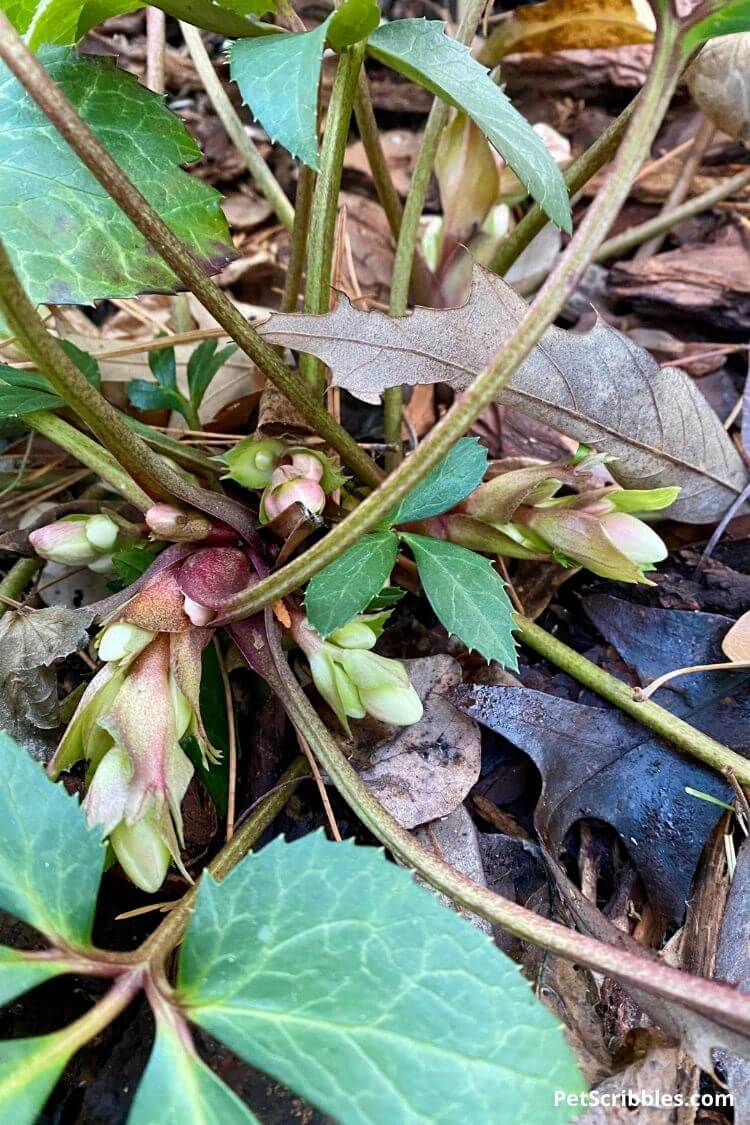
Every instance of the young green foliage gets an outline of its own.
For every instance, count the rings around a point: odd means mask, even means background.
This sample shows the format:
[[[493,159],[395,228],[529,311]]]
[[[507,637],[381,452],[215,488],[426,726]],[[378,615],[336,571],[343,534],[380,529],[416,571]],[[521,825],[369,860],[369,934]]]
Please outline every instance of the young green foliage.
[[[87,828],[76,798],[68,795],[63,787],[48,781],[39,765],[6,734],[0,732],[0,909],[7,910],[50,937],[58,937],[75,946],[86,946],[90,938],[97,892],[103,866],[105,852],[99,833]]]
[[[173,291],[177,282],[174,274],[119,209],[7,69],[0,65],[0,196],[9,201],[4,208],[3,239],[25,289],[34,303],[85,304],[107,297],[132,297],[144,291]],[[233,255],[218,193],[180,168],[200,157],[199,149],[178,118],[165,107],[163,100],[142,87],[133,76],[118,69],[111,59],[84,58],[65,48],[44,47],[38,55],[48,71],[134,183],[210,271],[222,267]]]
[[[368,51],[381,62],[423,86],[472,119],[506,161],[553,222],[567,232],[572,229],[569,199],[563,177],[541,139],[490,77],[488,71],[472,57],[468,48],[445,34],[443,22],[421,19],[401,19],[381,26],[368,40]]]
[[[76,1048],[65,1030],[37,1037],[5,1041],[0,1044],[0,1102],[4,1119],[14,1125],[33,1125],[40,1120],[39,1114]]]
[[[259,1066],[345,1125],[369,1125],[373,1121],[397,1121],[405,1125],[428,1120],[550,1123],[567,1120],[572,1111],[554,1105],[554,1089],[580,1090],[581,1080],[558,1024],[536,999],[515,964],[497,950],[486,936],[443,907],[405,871],[387,862],[381,851],[328,842],[320,833],[290,844],[278,839],[246,860],[220,884],[204,876],[181,954],[178,989],[186,1015],[252,1065]]]
[[[474,438],[461,438],[443,460],[405,497],[385,521],[388,526],[366,536],[311,579],[304,598],[309,622],[325,638],[369,605],[388,577],[397,557],[397,534],[389,528],[435,517],[455,507],[479,485],[487,469],[487,450]],[[399,532],[400,536],[413,550],[421,582],[432,607],[446,629],[489,660],[496,660],[506,666],[516,668],[512,610],[502,580],[486,558],[469,550],[424,536]]]
[[[149,352],[148,361],[156,383],[140,379],[131,380],[127,387],[128,399],[133,406],[143,411],[160,410],[171,410],[182,415],[189,427],[200,429],[199,409],[204,396],[212,380],[222,366],[237,349],[233,344],[217,350],[217,340],[205,340],[194,349],[187,364],[188,397],[184,396],[177,387],[176,358],[174,348],[155,349]]]
[[[32,961],[21,951],[0,945],[0,1005],[6,1005],[18,996],[42,983],[55,977],[72,971],[70,965],[62,961]]]
[[[682,42],[683,53],[688,56],[699,46],[710,39],[721,36],[750,31],[750,0],[718,0],[714,11],[687,31]]]

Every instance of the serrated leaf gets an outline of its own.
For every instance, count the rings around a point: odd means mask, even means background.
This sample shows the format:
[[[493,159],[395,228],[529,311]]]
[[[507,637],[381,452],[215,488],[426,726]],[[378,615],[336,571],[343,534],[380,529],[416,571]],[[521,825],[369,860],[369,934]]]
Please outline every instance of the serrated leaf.
[[[479,438],[470,437],[460,439],[447,454],[408,495],[404,497],[389,519],[395,525],[431,518],[449,510],[471,493],[483,479],[487,468],[488,456],[486,448],[479,444]]]
[[[163,1019],[157,1023],[156,1039],[128,1118],[128,1125],[234,1125],[250,1125],[258,1120],[225,1083],[193,1052],[186,1048],[175,1032]]]
[[[0,66],[0,196],[3,200],[3,239],[24,287],[34,303],[85,304],[107,297],[132,297],[144,291],[173,291],[177,278],[70,149],[54,127],[4,66]],[[46,47],[39,52],[40,60],[118,163],[175,232],[186,241],[208,271],[223,267],[233,255],[218,193],[182,170],[181,165],[198,159],[200,151],[179,119],[165,107],[163,100],[142,87],[133,76],[117,69],[112,59],[80,57],[66,48]]]
[[[383,588],[380,592],[366,607],[366,612],[371,613],[375,613],[385,611],[390,611],[405,595],[405,590],[399,588],[394,586],[388,586]]]
[[[158,384],[141,379],[133,379],[127,384],[126,389],[128,400],[132,406],[143,411],[153,411],[166,410],[175,411],[182,414],[186,408],[185,401],[178,391],[165,389]]]
[[[445,908],[406,871],[387,861],[380,850],[331,843],[317,833],[289,845],[279,839],[246,859],[220,884],[203,877],[181,954],[178,988],[189,1017],[252,1065],[259,1066],[346,1125],[484,1122],[506,1125],[565,1121],[572,1111],[554,1107],[553,1090],[580,1090],[581,1080],[559,1026],[536,999],[514,963],[495,948],[486,936]]]
[[[177,385],[176,361],[174,348],[168,347],[151,350],[148,355],[148,361],[149,367],[158,385],[166,390],[175,390]]]
[[[444,33],[444,23],[419,19],[401,19],[380,27],[368,39],[368,52],[388,66],[423,86],[471,118],[503,157],[545,212],[558,226],[567,231],[572,230],[569,198],[563,177],[539,136],[490,77],[488,71],[471,56],[469,49]]]
[[[579,333],[551,327],[496,400],[613,457],[608,467],[621,485],[639,490],[678,485],[682,490],[669,517],[697,524],[718,520],[748,482],[748,472],[721,422],[694,381],[678,368],[660,367],[644,348],[599,319],[589,332]],[[367,402],[377,402],[381,391],[393,385],[446,382],[460,392],[494,359],[528,310],[526,302],[500,277],[475,265],[470,299],[458,309],[416,309],[405,318],[391,318],[380,312],[355,309],[342,294],[332,312],[320,315],[274,313],[259,329],[266,340],[318,356],[333,372],[333,382]]]
[[[120,584],[119,589],[127,587],[139,578],[147,570],[158,554],[160,549],[159,545],[153,543],[143,542],[142,544],[121,549],[112,554],[112,564]]]
[[[481,58],[486,65],[493,66],[510,53],[531,52],[550,53],[566,49],[614,48],[624,45],[652,42],[655,23],[653,13],[646,0],[547,0],[540,4],[516,7],[509,18],[498,25],[482,49]]]
[[[99,364],[95,357],[80,348],[70,340],[62,338],[57,342],[88,382],[98,390],[101,386],[101,373]]]
[[[45,1103],[67,1063],[77,1048],[77,1044],[63,1031],[37,1037],[0,1042],[0,1103],[4,1119],[13,1125],[33,1125],[40,1120],[39,1115]]]
[[[18,996],[42,983],[59,975],[74,971],[71,966],[62,961],[43,961],[31,959],[22,951],[4,946],[0,946],[0,1005],[7,1004]]]
[[[404,532],[402,537],[412,550],[424,591],[435,613],[450,635],[455,635],[471,650],[475,650],[486,659],[497,661],[505,667],[517,669],[517,657],[512,632],[514,626],[513,611],[502,580],[486,557],[449,542]]]
[[[338,52],[364,39],[377,28],[380,22],[380,9],[378,0],[344,0],[343,4],[332,14],[329,21],[327,39],[330,46]]]
[[[395,565],[399,541],[391,531],[381,530],[366,535],[332,563],[317,574],[308,584],[305,596],[305,607],[309,621],[324,638],[363,610],[380,591]]]
[[[40,766],[4,732],[0,732],[0,908],[8,911],[50,937],[57,936],[74,945],[85,945],[89,942],[105,853],[99,833],[88,829],[76,797],[68,795],[63,786],[49,781]]]
[[[187,368],[187,380],[191,402],[197,411],[211,382],[222,366],[238,350],[234,344],[230,344],[217,351],[218,340],[203,340],[193,351],[188,361]]]
[[[716,37],[744,32],[750,30],[750,0],[730,0],[716,4],[717,10],[696,24],[685,33],[682,42],[683,53],[687,55],[704,42]]]
[[[310,32],[272,36],[261,39],[243,39],[233,43],[229,50],[231,78],[237,83],[243,99],[274,143],[280,143],[294,156],[313,169],[319,169],[317,130],[318,91],[323,50],[327,33],[328,21],[324,21],[319,27]]]

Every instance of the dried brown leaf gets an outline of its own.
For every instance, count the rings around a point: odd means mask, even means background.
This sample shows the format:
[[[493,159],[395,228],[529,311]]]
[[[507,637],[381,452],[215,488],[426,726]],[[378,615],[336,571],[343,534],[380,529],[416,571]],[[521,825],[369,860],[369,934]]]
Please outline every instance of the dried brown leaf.
[[[745,466],[714,412],[691,380],[675,367],[660,368],[646,351],[599,319],[590,333],[575,333],[551,327],[499,398],[501,402],[617,459],[610,467],[618,482],[628,487],[645,489],[678,484],[682,490],[669,515],[688,522],[705,523],[720,516],[748,481]],[[385,388],[402,384],[447,382],[457,389],[465,388],[499,351],[527,310],[527,305],[502,279],[477,265],[469,301],[459,309],[417,309],[407,318],[391,318],[377,311],[359,311],[342,295],[335,309],[326,315],[274,314],[259,330],[267,340],[320,356],[334,374],[334,382],[365,401],[374,403]]]
[[[501,23],[489,39],[482,57],[486,65],[494,65],[506,54],[527,52],[551,53],[570,48],[610,48],[624,45],[650,43],[653,37],[654,21],[652,12],[645,0],[546,0],[545,3],[515,8],[510,19]]]
[[[720,37],[708,42],[688,70],[686,80],[693,98],[709,119],[716,127],[736,140],[747,141],[750,137],[750,32]]]

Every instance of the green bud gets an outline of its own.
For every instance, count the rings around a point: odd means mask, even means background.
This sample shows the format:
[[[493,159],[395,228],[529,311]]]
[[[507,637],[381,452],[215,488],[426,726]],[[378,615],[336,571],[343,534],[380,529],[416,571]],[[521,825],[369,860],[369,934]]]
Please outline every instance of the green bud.
[[[262,489],[269,485],[273,472],[288,449],[283,441],[272,438],[259,438],[250,436],[237,444],[219,459],[228,467],[224,477],[235,481],[246,489]]]
[[[159,890],[167,874],[171,857],[170,851],[163,839],[152,814],[148,814],[129,826],[122,821],[110,834],[109,840],[117,859],[128,877],[134,884],[147,893],[154,893]]]
[[[108,662],[126,660],[135,656],[153,639],[155,634],[125,621],[121,621],[106,627],[99,635],[97,642],[98,655],[100,660]]]
[[[101,513],[88,518],[85,527],[85,533],[88,540],[96,549],[102,552],[111,552],[117,541],[119,530],[118,526],[107,514]]]

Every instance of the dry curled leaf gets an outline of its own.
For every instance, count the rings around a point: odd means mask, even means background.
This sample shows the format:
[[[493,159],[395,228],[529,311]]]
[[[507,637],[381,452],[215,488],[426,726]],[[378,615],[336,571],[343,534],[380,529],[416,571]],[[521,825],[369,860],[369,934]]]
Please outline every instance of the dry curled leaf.
[[[740,617],[729,630],[724,637],[721,644],[722,652],[734,663],[750,663],[750,611]]]
[[[709,120],[719,129],[736,140],[745,141],[750,140],[750,33],[741,33],[717,38],[707,43],[686,73],[686,80],[693,98]]]
[[[507,54],[528,52],[551,53],[566,49],[607,48],[651,42],[655,25],[653,13],[646,0],[548,0],[544,3],[516,8],[509,19],[500,24],[488,41],[482,55],[482,61],[487,65],[494,65]]]
[[[678,485],[683,490],[670,511],[672,518],[703,524],[719,517],[744,487],[748,476],[740,457],[713,410],[692,381],[675,367],[660,368],[647,352],[600,319],[589,333],[573,333],[552,326],[497,400],[616,459],[609,468],[623,486],[642,489]],[[377,311],[359,311],[342,295],[333,311],[323,315],[273,314],[259,330],[267,340],[319,356],[333,371],[335,384],[372,404],[387,387],[403,384],[446,382],[461,390],[495,357],[527,311],[527,305],[502,279],[476,265],[469,302],[457,309],[417,309],[405,318],[391,318]]]
[[[0,619],[0,651],[2,655],[2,670],[0,674],[0,727],[23,742],[32,727],[54,729],[58,724],[58,704],[55,673],[51,667],[54,661],[70,654],[87,641],[86,629],[94,617],[89,609],[74,610],[56,606],[34,611],[8,611]]]

